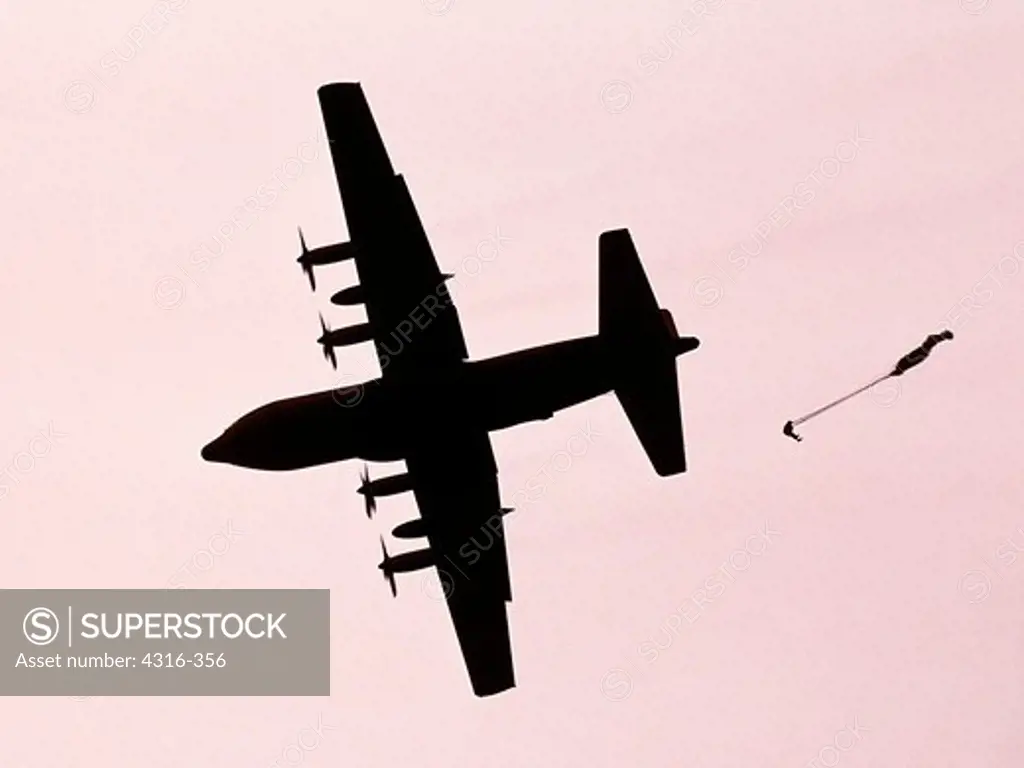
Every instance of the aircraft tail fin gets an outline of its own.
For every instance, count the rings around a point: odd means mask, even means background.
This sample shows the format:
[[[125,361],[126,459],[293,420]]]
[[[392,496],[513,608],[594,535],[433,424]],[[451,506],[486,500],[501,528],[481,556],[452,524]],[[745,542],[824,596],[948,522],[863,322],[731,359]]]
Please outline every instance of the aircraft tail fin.
[[[686,461],[675,357],[697,348],[700,342],[694,337],[679,337],[670,311],[659,307],[627,228],[601,233],[599,240],[599,335],[605,347],[613,373],[614,391],[657,474],[665,477],[686,471]]]

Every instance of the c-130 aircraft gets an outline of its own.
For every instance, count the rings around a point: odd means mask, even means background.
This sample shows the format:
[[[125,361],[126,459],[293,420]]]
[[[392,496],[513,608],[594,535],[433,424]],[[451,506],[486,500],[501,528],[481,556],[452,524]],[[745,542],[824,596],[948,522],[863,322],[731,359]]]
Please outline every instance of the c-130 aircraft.
[[[313,266],[353,259],[360,284],[335,294],[336,304],[364,304],[367,323],[324,333],[319,340],[335,368],[334,347],[373,340],[383,374],[361,386],[355,399],[350,387],[277,400],[242,416],[200,451],[204,460],[270,471],[293,470],[353,459],[381,462],[404,460],[407,472],[372,481],[364,474],[362,489],[371,515],[377,496],[412,491],[421,516],[394,529],[396,538],[425,538],[426,548],[384,558],[379,567],[396,595],[394,574],[436,567],[475,695],[485,698],[516,686],[506,607],[512,598],[503,525],[496,464],[489,433],[529,421],[551,418],[555,412],[614,391],[657,474],[666,477],[687,471],[675,358],[700,346],[697,338],[679,336],[670,311],[659,307],[627,228],[603,232],[599,238],[598,333],[471,362],[458,313],[437,263],[402,174],[395,174],[359,82],[322,85],[317,91],[351,241],[309,251],[303,239],[300,263],[314,288]],[[459,550],[485,527],[494,533],[494,544],[469,563]],[[392,353],[399,327],[407,329],[399,354]]]

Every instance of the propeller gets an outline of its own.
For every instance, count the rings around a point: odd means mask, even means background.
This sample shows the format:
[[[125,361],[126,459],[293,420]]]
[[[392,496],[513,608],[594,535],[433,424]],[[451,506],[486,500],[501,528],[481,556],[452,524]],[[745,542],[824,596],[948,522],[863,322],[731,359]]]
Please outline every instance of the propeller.
[[[316,289],[315,279],[312,265],[305,260],[309,252],[300,226],[298,232],[302,250],[302,254],[298,260],[302,267],[303,271],[308,277],[312,290],[315,291]]]
[[[394,573],[390,568],[391,561],[386,549],[382,536],[380,540],[383,558],[378,567],[382,570],[385,580],[389,583],[393,596],[397,598],[397,588]]]
[[[365,496],[366,512],[368,518],[372,518],[376,508],[376,499],[369,487],[370,479],[368,470],[368,466],[364,464],[364,468],[360,476],[361,484],[359,491]]]
[[[337,371],[337,361],[333,346],[327,341],[326,337],[330,330],[321,313],[320,315],[320,323],[322,328],[323,334],[318,341],[322,345],[324,356],[332,365],[332,366]]]

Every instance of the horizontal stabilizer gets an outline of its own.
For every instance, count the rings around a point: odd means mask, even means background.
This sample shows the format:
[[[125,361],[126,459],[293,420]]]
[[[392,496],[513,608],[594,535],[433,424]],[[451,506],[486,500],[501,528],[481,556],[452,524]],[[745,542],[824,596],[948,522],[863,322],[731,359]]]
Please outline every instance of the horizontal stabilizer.
[[[684,472],[686,468],[681,411],[675,358],[699,345],[696,338],[678,336],[673,318],[668,310],[659,307],[628,230],[621,229],[602,233],[599,239],[599,335],[605,345],[614,379],[614,391],[657,474],[667,476]]]
[[[631,377],[615,390],[620,403],[658,476],[675,475],[686,471],[686,462],[675,358],[661,358],[644,370],[642,376]]]

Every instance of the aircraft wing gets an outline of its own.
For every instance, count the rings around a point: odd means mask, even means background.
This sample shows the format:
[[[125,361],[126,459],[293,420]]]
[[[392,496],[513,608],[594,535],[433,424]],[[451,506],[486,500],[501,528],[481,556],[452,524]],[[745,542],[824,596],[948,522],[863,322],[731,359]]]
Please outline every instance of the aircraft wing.
[[[515,681],[506,605],[512,600],[496,467],[488,433],[470,428],[448,425],[442,439],[423,442],[422,450],[416,450],[405,460],[413,482],[413,490],[427,530],[427,538],[434,555],[443,596],[447,604],[474,692],[482,698],[515,687]]]
[[[430,377],[429,372],[451,367],[469,357],[459,319],[403,177],[395,173],[359,83],[339,83],[322,86],[318,92],[326,130],[369,323],[384,377],[397,377],[411,384],[406,391],[413,401],[408,411],[406,465],[473,690],[479,696],[492,695],[515,686],[506,604],[511,597],[495,459],[487,432],[460,420],[461,405],[445,387],[431,392],[431,381],[448,381],[447,377]]]
[[[379,361],[384,375],[454,364],[469,357],[459,318],[403,177],[395,173],[360,85],[356,83],[334,83],[320,87],[318,94],[350,239],[356,251],[354,260]]]

